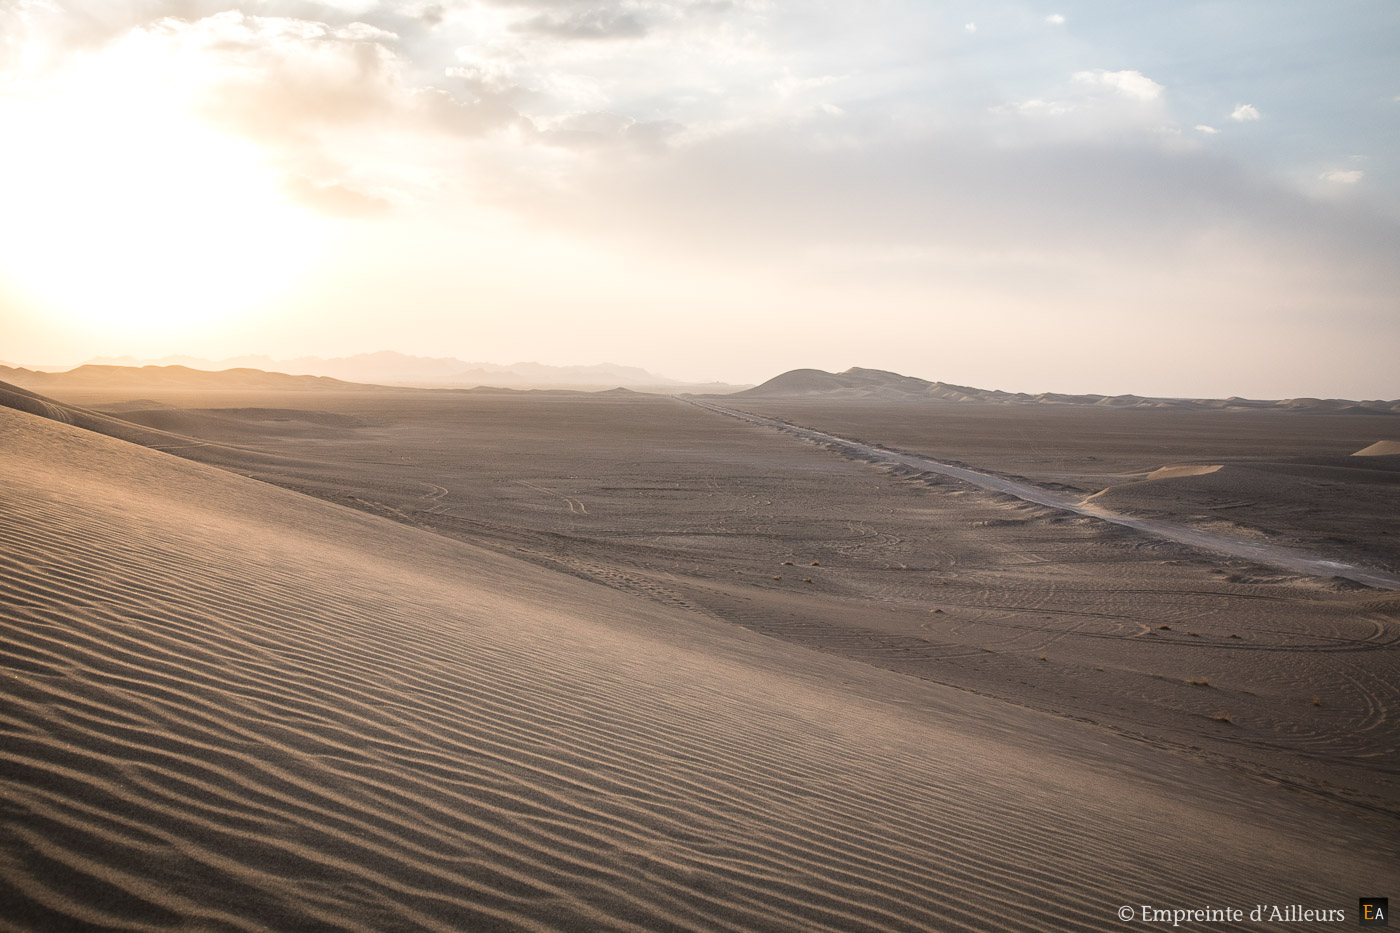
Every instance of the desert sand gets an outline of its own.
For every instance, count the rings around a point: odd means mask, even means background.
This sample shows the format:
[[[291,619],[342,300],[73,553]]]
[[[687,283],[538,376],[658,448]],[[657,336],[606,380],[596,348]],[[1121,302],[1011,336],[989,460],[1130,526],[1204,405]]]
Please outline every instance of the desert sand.
[[[1118,909],[1143,903],[1170,909],[1265,904],[1355,911],[1357,896],[1385,893],[1397,877],[1397,594],[1266,569],[937,478],[867,464],[759,424],[745,424],[683,401],[635,394],[259,391],[130,396],[124,387],[58,401],[0,392],[0,929],[1122,930]],[[1114,445],[1100,423],[1079,417],[1109,471],[1129,477],[1208,456],[1217,472],[1164,476],[1150,482],[1213,478],[1262,433],[1177,434],[1170,450]],[[1006,475],[1029,476],[1028,458],[1057,464],[1052,484],[1083,467],[1073,434],[973,464],[995,430],[964,432],[960,455],[930,451]],[[1272,438],[1345,457],[1380,438],[1310,421]],[[868,441],[927,447],[898,409],[860,410]],[[830,399],[798,413],[824,431],[856,416]],[[1387,553],[1374,532],[1345,546],[1382,565]]]

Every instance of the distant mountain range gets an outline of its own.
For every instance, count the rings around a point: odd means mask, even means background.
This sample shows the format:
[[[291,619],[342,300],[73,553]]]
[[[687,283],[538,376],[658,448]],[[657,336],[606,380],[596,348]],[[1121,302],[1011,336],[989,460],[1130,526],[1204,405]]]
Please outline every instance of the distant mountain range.
[[[852,368],[839,374],[812,369],[798,369],[781,374],[755,387],[725,396],[731,399],[865,399],[916,400],[953,403],[1072,405],[1123,408],[1150,408],[1220,410],[1345,411],[1359,413],[1400,413],[1400,400],[1380,401],[1360,401],[1341,399],[1295,398],[1281,400],[1152,398],[1133,395],[1117,395],[1042,393],[1035,395],[983,389],[937,382],[874,369]]]
[[[127,356],[93,358],[87,364],[126,367],[177,366],[206,371],[253,369],[269,372],[327,377],[352,382],[384,385],[469,387],[479,385],[506,386],[662,386],[681,385],[678,381],[635,367],[607,363],[573,366],[553,366],[532,362],[520,362],[506,365],[447,358],[430,358],[389,351],[383,351],[336,358],[304,357],[287,360],[277,360],[267,356],[242,356],[217,361],[187,356],[171,356],[155,360],[142,360]]]
[[[109,390],[118,388],[151,389],[276,390],[281,391],[362,390],[380,388],[319,376],[272,373],[250,368],[237,368],[213,372],[175,365],[142,367],[87,364],[65,372],[46,372],[0,365],[0,381],[38,392],[91,389]]]
[[[213,371],[184,365],[131,366],[93,363],[61,373],[0,365],[0,381],[42,393],[91,389],[106,392],[119,387],[138,394],[143,390],[272,390],[289,392],[382,390],[384,386],[455,387],[491,386],[513,392],[528,385],[547,389],[617,387],[623,380],[597,382],[605,375],[640,374],[654,380],[663,379],[638,368],[608,366],[550,367],[539,364],[515,364],[516,369],[500,368],[478,380],[380,379],[363,382],[324,375],[285,373],[244,366]],[[1400,414],[1400,401],[1294,398],[1280,400],[1159,398],[1128,395],[1016,393],[935,382],[876,369],[852,368],[837,374],[814,369],[791,370],[752,388],[708,397],[732,399],[868,399],[958,404],[1021,404],[1143,409],[1312,411],[1366,414]],[[338,360],[321,360],[325,365],[347,363],[341,371],[371,370],[374,364],[353,362],[379,359],[385,374],[404,371],[394,367],[421,360],[429,364],[446,362],[394,354],[370,354]],[[635,386],[684,386],[673,381],[648,383],[635,375],[630,383]],[[685,386],[692,391],[703,386]]]

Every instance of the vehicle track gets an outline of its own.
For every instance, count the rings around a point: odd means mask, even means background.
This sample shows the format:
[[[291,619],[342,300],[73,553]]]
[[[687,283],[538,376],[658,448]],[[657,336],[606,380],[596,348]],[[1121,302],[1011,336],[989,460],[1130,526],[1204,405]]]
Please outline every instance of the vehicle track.
[[[1026,483],[906,453],[880,448],[809,428],[691,398],[680,401],[751,424],[767,427],[854,454],[869,461],[951,477],[985,490],[1006,494],[1037,505],[1080,515],[1202,550],[1226,555],[1321,578],[1341,578],[1379,589],[1400,590],[1400,575],[1351,565],[1283,546],[1259,543],[1156,519],[1137,518],[1112,512],[1094,504]]]
[[[516,480],[519,484],[562,500],[568,508],[570,514],[587,515],[588,511],[582,500],[565,496],[545,487],[523,480]]]

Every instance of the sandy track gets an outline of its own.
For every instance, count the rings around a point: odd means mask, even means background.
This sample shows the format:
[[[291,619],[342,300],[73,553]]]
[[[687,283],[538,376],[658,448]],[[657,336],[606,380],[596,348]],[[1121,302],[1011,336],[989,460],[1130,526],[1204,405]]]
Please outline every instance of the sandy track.
[[[1352,565],[1290,548],[1238,538],[1160,520],[1131,517],[1110,511],[1081,498],[1074,498],[1031,484],[921,457],[869,445],[816,430],[695,399],[684,399],[689,403],[713,412],[757,425],[769,427],[819,443],[836,447],[869,460],[955,478],[979,488],[1006,494],[1031,503],[1096,519],[1197,548],[1295,572],[1323,578],[1338,577],[1380,589],[1400,590],[1400,575]]]

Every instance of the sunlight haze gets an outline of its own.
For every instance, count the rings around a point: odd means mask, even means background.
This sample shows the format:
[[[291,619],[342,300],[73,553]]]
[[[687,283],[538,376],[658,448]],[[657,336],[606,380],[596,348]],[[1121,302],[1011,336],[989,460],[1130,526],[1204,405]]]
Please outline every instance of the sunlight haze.
[[[379,2],[375,0],[110,3],[0,0],[0,360],[73,365],[95,356],[337,356],[381,350],[478,360],[632,364],[682,380],[756,383],[789,368],[871,366],[949,382],[1014,390],[1207,396],[1395,398],[1400,312],[1400,152],[1400,7],[1389,3],[792,3],[692,0]]]

